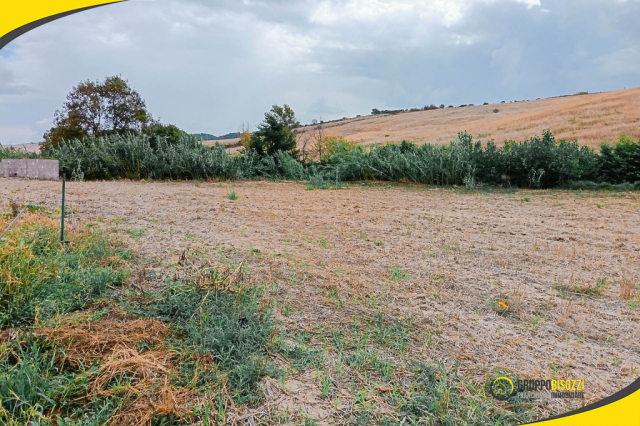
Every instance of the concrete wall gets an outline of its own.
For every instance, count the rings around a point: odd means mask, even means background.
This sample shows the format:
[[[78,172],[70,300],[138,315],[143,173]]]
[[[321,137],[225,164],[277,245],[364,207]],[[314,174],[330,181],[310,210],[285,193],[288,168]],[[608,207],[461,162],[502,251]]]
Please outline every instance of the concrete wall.
[[[14,177],[38,179],[55,180],[59,179],[59,160],[21,159],[5,159],[0,162],[0,176],[7,177]]]

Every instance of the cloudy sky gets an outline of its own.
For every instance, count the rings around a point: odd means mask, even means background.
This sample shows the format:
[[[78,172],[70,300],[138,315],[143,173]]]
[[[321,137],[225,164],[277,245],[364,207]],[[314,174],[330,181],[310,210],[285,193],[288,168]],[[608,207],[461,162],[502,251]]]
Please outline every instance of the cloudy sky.
[[[371,113],[372,108],[385,109],[419,107],[428,104],[459,104],[531,99],[585,91],[605,91],[640,86],[640,0],[203,0],[131,0],[63,18],[28,32],[0,50],[0,143],[38,142],[73,85],[84,79],[99,79],[118,73],[143,95],[153,116],[191,132],[226,133],[236,131],[244,121],[255,127],[272,104],[290,103],[302,122]]]

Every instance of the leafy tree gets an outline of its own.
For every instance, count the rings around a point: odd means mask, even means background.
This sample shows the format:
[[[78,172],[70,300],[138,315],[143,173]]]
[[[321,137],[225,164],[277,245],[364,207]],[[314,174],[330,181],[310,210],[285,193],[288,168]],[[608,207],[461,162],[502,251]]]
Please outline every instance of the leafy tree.
[[[640,180],[640,140],[635,141],[626,135],[621,135],[618,141],[614,145],[603,144],[601,147],[600,158],[601,156],[600,167],[600,173],[602,181],[617,184],[626,182],[632,183]]]
[[[54,118],[54,126],[43,135],[48,145],[57,146],[62,140],[81,139],[87,137],[141,130],[151,121],[151,117],[146,108],[145,102],[137,91],[130,87],[127,81],[118,76],[110,76],[101,82],[88,80],[80,82],[67,96],[67,100],[61,110],[56,110]]]
[[[264,121],[258,126],[258,130],[252,134],[249,146],[257,152],[260,156],[274,155],[279,151],[288,152],[293,155],[297,155],[296,144],[296,137],[292,130],[301,124],[295,119],[295,112],[286,104],[283,106],[274,105],[270,111],[266,113]]]
[[[163,124],[154,120],[153,122],[142,129],[142,133],[150,137],[150,145],[154,148],[157,146],[159,137],[167,140],[170,144],[174,145],[179,142],[181,136],[187,137],[191,135],[176,126],[172,124]]]

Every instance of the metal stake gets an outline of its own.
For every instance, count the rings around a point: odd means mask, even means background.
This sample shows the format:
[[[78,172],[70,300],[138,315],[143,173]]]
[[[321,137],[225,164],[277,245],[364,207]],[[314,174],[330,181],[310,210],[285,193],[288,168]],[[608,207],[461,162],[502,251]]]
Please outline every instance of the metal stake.
[[[65,207],[65,192],[66,174],[67,170],[66,167],[63,167],[62,172],[62,193],[61,216],[61,243],[64,244],[68,243],[68,241],[65,241],[64,234]]]

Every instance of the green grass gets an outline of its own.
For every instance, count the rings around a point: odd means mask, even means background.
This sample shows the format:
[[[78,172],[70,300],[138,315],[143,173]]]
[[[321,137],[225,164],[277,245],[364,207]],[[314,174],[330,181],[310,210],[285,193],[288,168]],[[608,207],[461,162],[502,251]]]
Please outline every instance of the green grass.
[[[391,278],[394,281],[401,281],[405,279],[409,278],[409,274],[403,271],[398,267],[396,267],[398,266],[394,267],[392,271]]]
[[[64,363],[65,349],[31,333],[33,327],[54,317],[85,309],[123,283],[130,274],[122,261],[131,257],[130,253],[118,246],[110,243],[100,231],[95,229],[69,234],[70,245],[59,244],[59,228],[42,214],[19,223],[8,232],[6,240],[0,242],[0,330],[11,326],[15,338],[0,344],[0,425],[54,425],[53,413],[67,413],[83,425],[103,425],[116,408],[117,402],[105,399],[80,401],[87,392],[87,380],[96,370],[92,365],[74,370]],[[67,424],[63,417],[56,424]]]
[[[640,293],[635,296],[635,297],[630,300],[629,299],[629,304],[630,308],[635,310],[636,309],[640,308]]]
[[[126,316],[122,321],[145,318],[163,321],[169,326],[170,334],[159,346],[153,347],[141,341],[137,348],[141,355],[150,350],[164,350],[177,360],[165,375],[149,382],[152,392],[166,382],[173,389],[186,389],[195,395],[187,418],[197,422],[207,416],[225,425],[226,406],[257,403],[261,397],[256,382],[266,375],[280,377],[280,372],[269,359],[267,349],[272,346],[273,324],[269,308],[263,303],[260,287],[248,286],[231,291],[221,290],[215,285],[229,275],[207,268],[207,285],[169,280],[160,292],[138,292],[122,285],[129,273],[123,260],[131,257],[130,253],[110,242],[96,229],[70,234],[71,245],[61,246],[58,241],[58,229],[48,218],[41,218],[18,224],[7,235],[7,240],[0,243],[0,308],[2,314],[0,332],[11,326],[11,337],[0,344],[0,425],[78,425],[93,426],[111,424],[117,416],[142,397],[131,387],[140,382],[130,371],[117,376],[102,386],[105,394],[96,394],[93,387],[103,359],[95,358],[94,363],[80,364],[66,361],[67,346],[33,332],[43,326],[55,328],[63,324],[75,324],[79,321],[99,322],[113,309]],[[154,415],[152,425],[183,423],[171,413]]]
[[[377,423],[390,426],[404,424],[401,419],[410,419],[409,424],[428,424],[465,426],[469,425],[508,425],[521,424],[532,421],[537,413],[535,409],[529,405],[521,406],[509,405],[508,410],[499,406],[485,391],[483,386],[475,384],[460,376],[455,372],[450,372],[443,364],[435,363],[426,364],[421,362],[414,362],[408,366],[414,376],[411,387],[407,389],[400,386],[393,386],[393,391],[387,394],[387,400],[397,411],[396,416],[399,420],[386,417],[379,418]]]
[[[560,295],[562,297],[566,299],[570,298],[572,294],[574,295],[596,297],[602,297],[605,291],[609,286],[609,281],[605,278],[600,278],[596,283],[592,284],[582,284],[584,285],[574,284],[573,286],[559,285],[554,286],[554,288]]]
[[[280,353],[291,362],[291,366],[299,370],[305,370],[308,366],[313,365],[320,366],[322,359],[322,350],[311,348],[305,344],[291,344],[286,341],[286,336],[276,336],[273,340],[273,349]]]
[[[234,190],[232,190],[228,192],[227,197],[228,199],[233,201],[238,199],[239,198],[237,194]]]
[[[144,228],[131,228],[127,230],[127,233],[132,237],[138,239],[145,235],[147,230]]]
[[[219,369],[226,374],[234,397],[238,403],[253,402],[258,401],[257,388],[257,380],[268,374],[277,374],[277,370],[270,362],[266,351],[267,343],[271,336],[273,322],[269,311],[263,310],[260,300],[260,290],[255,287],[249,287],[236,293],[215,290],[190,283],[174,282],[167,283],[167,288],[162,292],[152,296],[153,302],[142,309],[131,307],[132,312],[137,315],[158,319],[171,324],[176,335],[171,342],[173,346],[199,356],[213,355]]]
[[[5,240],[0,242],[0,329],[9,326],[32,324],[36,319],[44,320],[58,314],[71,312],[85,308],[92,300],[101,296],[110,287],[120,286],[129,276],[129,270],[119,267],[122,260],[131,256],[127,251],[108,242],[104,234],[99,229],[90,229],[82,234],[69,234],[71,242],[67,247],[59,243],[59,229],[51,221],[43,220],[23,222],[12,228],[7,234]]]

